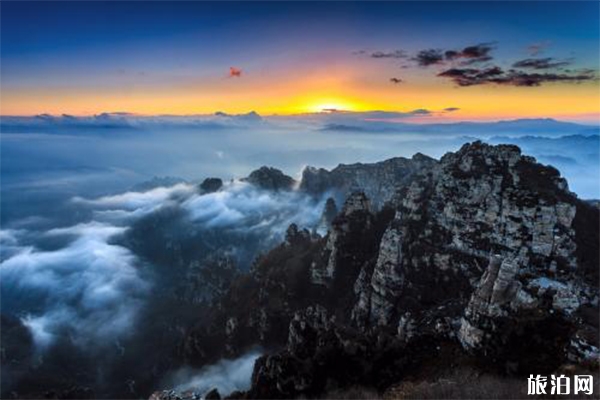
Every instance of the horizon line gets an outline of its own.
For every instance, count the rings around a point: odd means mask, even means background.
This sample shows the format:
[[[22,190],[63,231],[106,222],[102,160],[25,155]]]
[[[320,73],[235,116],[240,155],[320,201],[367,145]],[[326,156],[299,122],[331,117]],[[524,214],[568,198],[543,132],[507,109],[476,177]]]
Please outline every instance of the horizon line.
[[[141,118],[164,117],[176,118],[203,117],[241,117],[251,115],[256,115],[262,118],[293,117],[345,114],[351,115],[354,114],[383,113],[404,115],[405,122],[392,119],[382,119],[378,122],[402,123],[423,125],[432,124],[452,124],[465,122],[476,123],[487,123],[517,121],[548,120],[557,122],[572,123],[583,125],[596,126],[600,126],[600,114],[593,120],[580,119],[575,115],[571,117],[565,116],[556,117],[542,116],[521,117],[511,116],[492,118],[475,118],[455,119],[447,116],[443,117],[440,111],[431,111],[431,114],[410,116],[411,111],[385,110],[372,110],[359,111],[353,110],[327,110],[311,112],[281,113],[274,113],[262,114],[252,110],[247,112],[235,113],[230,113],[219,110],[208,113],[178,114],[163,113],[157,114],[148,114],[123,111],[105,111],[97,113],[83,114],[74,114],[64,113],[56,114],[48,113],[26,114],[0,114],[0,120],[3,118],[27,118],[46,117],[59,118],[63,117],[80,118],[91,118],[105,115],[109,116],[134,117]],[[434,119],[442,117],[442,120],[433,120],[427,121],[426,119],[430,118]],[[413,120],[418,118],[418,122]]]

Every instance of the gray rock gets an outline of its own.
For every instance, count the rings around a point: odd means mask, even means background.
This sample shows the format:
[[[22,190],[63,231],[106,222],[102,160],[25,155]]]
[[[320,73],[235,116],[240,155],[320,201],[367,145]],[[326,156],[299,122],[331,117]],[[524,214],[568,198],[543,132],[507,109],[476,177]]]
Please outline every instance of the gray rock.
[[[324,265],[313,265],[310,270],[312,283],[319,285],[329,286],[335,275],[338,267],[338,261],[341,249],[339,244],[345,242],[347,237],[356,233],[357,230],[364,230],[369,229],[371,225],[372,215],[370,211],[370,201],[363,192],[353,192],[347,199],[339,216],[332,222],[332,226],[327,238],[327,242],[323,251],[327,260]]]
[[[402,232],[398,224],[391,224],[385,232],[381,241],[376,264],[368,284],[366,282],[366,270],[362,270],[355,284],[355,289],[358,299],[353,311],[352,318],[357,325],[364,327],[365,323],[364,319],[367,318],[369,324],[388,325],[394,313],[394,309],[403,286],[404,278],[402,271]]]
[[[294,179],[286,175],[280,170],[270,167],[264,166],[254,171],[246,178],[242,179],[242,180],[250,183],[260,188],[270,190],[290,190],[294,187],[295,183]]]
[[[219,178],[206,178],[199,186],[203,194],[204,193],[212,193],[217,191],[220,190],[223,185],[223,181]]]
[[[464,348],[471,349],[481,346],[485,334],[490,334],[494,332],[485,332],[489,328],[488,319],[505,316],[509,312],[507,308],[517,295],[521,285],[515,279],[519,266],[514,260],[504,259],[497,255],[491,257],[489,265],[482,277],[479,285],[473,294],[465,311],[458,337]]]
[[[315,229],[315,233],[325,234],[328,232],[334,219],[338,213],[338,209],[334,198],[329,197],[326,201],[321,217]]]
[[[419,174],[436,164],[436,160],[418,153],[410,159],[399,157],[376,163],[370,164],[359,163],[348,165],[341,164],[330,171],[320,168],[308,167],[303,171],[300,189],[309,193],[318,194],[335,189],[344,198],[354,191],[363,191],[372,202],[375,209],[381,208],[387,201],[391,200],[398,189],[406,186]]]

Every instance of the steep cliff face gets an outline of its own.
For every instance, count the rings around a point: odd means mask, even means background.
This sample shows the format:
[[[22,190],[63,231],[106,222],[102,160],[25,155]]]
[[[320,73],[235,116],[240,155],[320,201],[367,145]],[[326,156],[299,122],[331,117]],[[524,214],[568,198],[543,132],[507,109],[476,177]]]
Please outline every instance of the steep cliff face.
[[[330,171],[321,168],[307,167],[303,172],[300,185],[300,189],[309,193],[316,194],[334,190],[339,193],[344,199],[351,193],[358,190],[363,191],[371,201],[374,208],[378,209],[391,199],[398,188],[405,186],[411,182],[415,176],[431,167],[438,162],[434,159],[421,154],[417,154],[410,159],[399,157],[376,163],[368,164],[359,163],[348,165],[341,164]]]
[[[490,146],[477,141],[443,157],[439,162],[422,156],[369,165],[341,166],[330,172],[306,170],[300,190],[319,192],[333,188],[348,192],[346,200],[325,237],[290,229],[286,242],[257,261],[250,275],[238,278],[222,301],[212,325],[231,355],[254,343],[282,346],[256,362],[252,388],[244,397],[287,397],[320,395],[326,390],[359,382],[381,390],[405,375],[435,362],[438,352],[449,351],[458,364],[464,356],[472,363],[511,374],[541,373],[540,368],[551,371],[566,362],[597,366],[598,358],[598,247],[599,209],[576,199],[556,170],[537,163],[514,146]],[[190,336],[197,345],[206,334],[197,331]]]
[[[359,276],[354,285],[354,289],[357,299],[351,318],[363,329],[368,325],[387,325],[394,314],[395,301],[401,294],[404,283],[404,275],[401,268],[403,261],[402,245],[403,241],[403,233],[399,223],[400,218],[398,214],[385,231],[380,244],[376,263],[369,277],[369,271],[368,266],[362,269]]]
[[[315,263],[311,268],[311,283],[318,285],[330,286],[336,276],[348,275],[351,270],[357,269],[356,264],[364,261],[360,253],[361,243],[353,239],[360,239],[360,233],[365,230],[370,230],[373,222],[373,216],[370,211],[370,202],[363,192],[355,192],[350,195],[346,201],[340,215],[332,221],[331,227],[324,250],[323,258],[327,260],[324,264]],[[346,270],[341,275],[338,269],[340,265]]]
[[[568,332],[558,329],[558,325],[579,324],[573,315],[581,306],[598,308],[598,289],[585,278],[585,270],[578,264],[577,237],[573,223],[580,201],[568,191],[566,183],[553,168],[539,165],[532,158],[522,156],[516,146],[491,146],[476,143],[463,146],[457,153],[445,155],[437,165],[397,194],[394,199],[398,212],[380,242],[378,260],[374,270],[363,270],[355,286],[357,300],[353,314],[354,323],[363,330],[379,325],[396,326],[402,331],[411,326],[421,326],[433,310],[442,306],[447,309],[444,316],[454,331],[459,327],[458,337],[465,349],[491,351],[509,350],[505,345],[515,331],[506,328],[506,324],[518,326],[520,322],[554,321],[556,340],[567,340]],[[584,253],[597,252],[597,245],[586,250],[580,249]]]
[[[575,237],[573,226],[577,200],[566,188],[566,183],[554,169],[537,164],[530,158],[521,156],[519,149],[513,146],[492,146],[477,143],[463,147],[458,153],[447,155],[424,175],[396,194],[394,201],[399,211],[393,225],[380,244],[380,256],[389,264],[395,264],[391,274],[380,274],[381,266],[374,270],[370,285],[365,286],[358,296],[376,298],[376,305],[381,303],[382,276],[388,277],[394,293],[389,298],[397,304],[386,304],[385,308],[410,309],[415,298],[419,300],[417,306],[446,302],[450,298],[462,299],[478,281],[491,253],[511,258],[515,264],[523,266],[519,276],[531,275],[565,282],[577,278],[577,263]],[[362,305],[357,305],[356,315],[369,315],[370,322],[390,320],[391,315],[386,315],[383,320]],[[398,249],[391,262],[385,258],[389,249]],[[442,290],[432,290],[435,282],[442,286]],[[572,292],[580,290],[578,284],[574,284]]]
[[[335,201],[332,197],[329,197],[326,202],[318,224],[314,229],[315,232],[326,234],[329,230],[334,219],[338,215],[338,210],[337,205]]]

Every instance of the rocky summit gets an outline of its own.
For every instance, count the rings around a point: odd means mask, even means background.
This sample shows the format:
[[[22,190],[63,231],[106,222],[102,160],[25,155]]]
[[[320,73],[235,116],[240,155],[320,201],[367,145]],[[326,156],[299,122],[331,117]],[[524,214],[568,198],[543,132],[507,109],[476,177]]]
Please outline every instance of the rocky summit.
[[[333,190],[341,193],[344,198],[354,191],[360,190],[367,196],[374,205],[378,208],[391,199],[398,187],[406,185],[412,181],[413,177],[435,165],[437,160],[418,153],[410,159],[399,157],[376,163],[368,164],[359,163],[348,165],[342,164],[329,171],[322,168],[308,167],[303,170],[300,186],[301,190],[315,194],[321,193]]]
[[[248,177],[243,179],[244,180],[262,189],[275,190],[291,190],[295,183],[294,179],[286,175],[281,171],[274,168],[264,166],[252,172]]]
[[[438,160],[419,155],[409,159],[394,159],[374,164],[342,165],[330,171],[306,168],[298,190],[314,194],[328,192],[345,199],[339,212],[332,198],[327,202],[323,219],[328,232],[323,236],[291,226],[283,243],[257,259],[249,273],[238,276],[213,308],[206,320],[187,332],[180,350],[190,364],[202,365],[224,356],[233,357],[258,344],[267,352],[256,361],[250,390],[229,395],[236,398],[282,398],[339,396],[357,386],[377,395],[399,396],[398,384],[436,380],[449,372],[465,368],[507,380],[556,371],[568,367],[598,373],[598,291],[599,208],[577,199],[557,170],[521,153],[519,147],[472,142]],[[276,189],[287,188],[292,182],[265,168],[258,183]]]

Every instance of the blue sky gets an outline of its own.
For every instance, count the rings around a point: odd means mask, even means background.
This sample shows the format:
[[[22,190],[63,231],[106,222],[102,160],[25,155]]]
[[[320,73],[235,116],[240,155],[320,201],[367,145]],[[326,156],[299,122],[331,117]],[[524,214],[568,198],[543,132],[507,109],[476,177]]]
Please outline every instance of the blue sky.
[[[402,50],[411,56],[425,49],[457,49],[482,43],[493,43],[494,65],[507,69],[515,62],[532,56],[527,49],[536,43],[544,49],[537,56],[569,61],[569,69],[598,69],[599,48],[599,2],[326,2],[47,2],[3,2],[2,7],[2,84],[5,89],[2,114],[33,114],[44,110],[69,113],[100,112],[90,104],[109,105],[135,112],[157,112],[159,101],[165,102],[165,112],[210,112],[210,98],[216,99],[216,105],[231,104],[232,111],[250,110],[277,111],[273,98],[280,98],[282,112],[294,109],[298,92],[315,93],[351,104],[364,97],[364,103],[353,108],[394,108],[395,99],[388,78],[399,76],[416,87],[405,87],[405,107],[429,107],[426,100],[410,94],[440,85],[439,97],[432,93],[431,104],[438,105],[451,99],[442,95],[450,81],[436,77],[431,69],[409,68],[402,70],[400,61],[389,60],[379,63],[356,56],[353,52]],[[591,104],[591,92],[598,84],[585,84],[588,90],[561,83],[552,85],[556,97],[572,96],[577,113],[596,112],[598,107]],[[222,79],[232,65],[245,72],[237,87]],[[469,97],[479,89],[455,90],[457,99],[466,96],[465,104],[475,104]],[[247,94],[268,87],[265,101]],[[540,113],[554,108],[540,103]],[[522,91],[525,97],[535,92],[535,88]],[[86,106],[77,107],[74,98]],[[507,102],[505,94],[497,102]],[[228,100],[222,95],[231,92]]]

